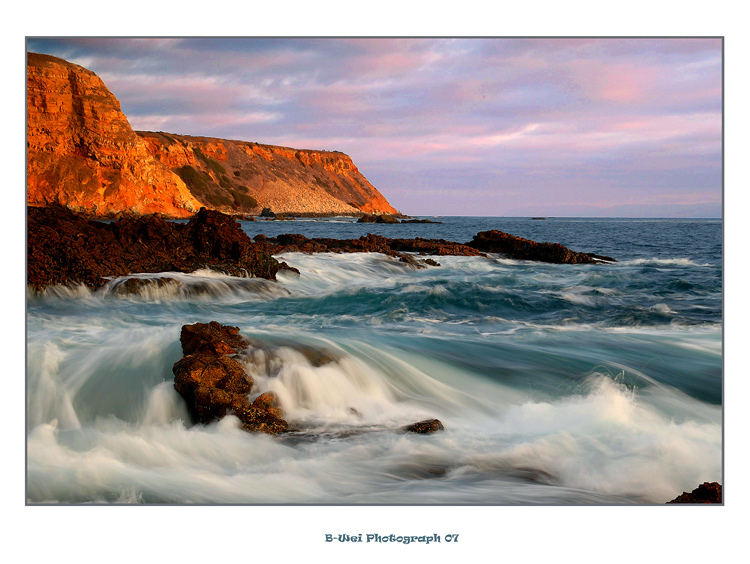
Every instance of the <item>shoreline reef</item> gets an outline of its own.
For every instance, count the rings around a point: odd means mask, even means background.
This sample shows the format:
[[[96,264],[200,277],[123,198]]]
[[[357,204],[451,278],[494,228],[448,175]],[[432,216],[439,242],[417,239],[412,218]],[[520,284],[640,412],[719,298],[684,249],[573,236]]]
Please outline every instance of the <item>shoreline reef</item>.
[[[371,252],[388,255],[416,269],[441,265],[431,257],[448,255],[488,257],[488,253],[504,255],[514,259],[566,264],[591,264],[615,262],[613,258],[590,253],[580,253],[555,243],[539,243],[494,230],[477,233],[471,242],[461,243],[439,239],[400,239],[368,234],[357,239],[308,238],[298,234],[285,234],[274,237],[259,235],[252,240],[233,216],[203,208],[186,223],[167,221],[159,214],[125,217],[107,222],[92,219],[61,206],[38,207],[28,206],[27,211],[27,285],[37,292],[49,286],[81,284],[95,290],[105,285],[110,278],[140,273],[179,272],[187,273],[206,268],[234,276],[263,278],[274,281],[279,270],[299,271],[272,257],[285,252],[319,253],[326,252],[346,253]]]

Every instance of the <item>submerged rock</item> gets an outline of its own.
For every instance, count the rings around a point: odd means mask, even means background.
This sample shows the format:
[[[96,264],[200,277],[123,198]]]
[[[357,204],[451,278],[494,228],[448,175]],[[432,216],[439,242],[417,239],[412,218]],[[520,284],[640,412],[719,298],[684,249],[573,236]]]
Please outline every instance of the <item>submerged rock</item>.
[[[112,287],[112,294],[119,296],[123,296],[139,294],[150,289],[179,288],[182,284],[173,278],[161,277],[155,278],[129,278],[118,281]]]
[[[238,327],[225,326],[213,321],[207,324],[199,323],[183,326],[180,338],[184,356],[173,367],[175,389],[186,401],[193,422],[206,424],[230,414],[237,416],[245,430],[276,434],[287,430],[290,424],[282,418],[282,411],[275,405],[275,397],[269,392],[263,393],[251,403],[248,398],[254,384],[253,380],[246,372],[243,366],[234,356],[249,347],[249,342],[240,335]]]
[[[420,434],[428,434],[444,430],[443,424],[437,419],[429,419],[427,420],[420,421],[402,428],[403,431]]]
[[[400,223],[398,219],[392,215],[388,214],[364,214],[356,223],[380,223],[395,224]]]
[[[722,488],[721,484],[714,482],[711,483],[705,482],[691,492],[683,492],[681,495],[666,503],[673,504],[722,504]]]

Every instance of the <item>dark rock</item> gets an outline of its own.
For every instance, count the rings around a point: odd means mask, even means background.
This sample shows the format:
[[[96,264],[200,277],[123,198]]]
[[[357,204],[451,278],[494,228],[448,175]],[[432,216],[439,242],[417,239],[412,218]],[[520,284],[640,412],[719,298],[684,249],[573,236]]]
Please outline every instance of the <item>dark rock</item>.
[[[113,284],[112,289],[112,293],[119,296],[138,294],[150,288],[179,287],[182,283],[173,278],[159,277],[157,278],[126,278]]]
[[[255,242],[262,246],[269,254],[279,254],[285,252],[303,252],[307,253],[322,252],[377,252],[400,259],[404,253],[419,253],[423,255],[449,255],[472,256],[487,256],[482,252],[463,244],[437,239],[394,239],[372,234],[368,234],[357,239],[340,239],[318,238],[311,239],[299,234],[282,234],[275,238],[259,235],[255,237]],[[403,261],[408,262],[409,258]]]
[[[435,223],[439,224],[443,223],[439,221],[435,221],[427,219],[411,219],[409,220],[401,220],[401,223],[413,224],[428,223]]]
[[[300,275],[300,271],[296,268],[289,265],[285,262],[280,262],[279,265],[279,271],[283,271],[296,275],[298,278]]]
[[[297,345],[296,349],[302,353],[311,366],[319,367],[339,361],[340,357],[333,353],[322,349]]]
[[[399,259],[399,261],[408,265],[416,269],[426,268],[426,266],[419,261],[419,263],[413,256],[406,254],[402,254]]]
[[[240,405],[235,406],[234,413],[242,422],[242,428],[247,431],[262,432],[273,434],[283,433],[289,429],[289,423],[282,418],[282,410],[275,406],[277,400],[272,392],[267,392],[262,394],[250,404],[246,402]]]
[[[184,356],[173,367],[175,389],[185,400],[191,417],[195,423],[210,423],[231,413],[239,418],[245,430],[276,434],[287,430],[289,425],[282,417],[282,411],[275,405],[275,398],[270,392],[262,394],[250,404],[248,396],[255,384],[235,355],[249,347],[249,342],[239,334],[239,328],[220,324],[213,321],[207,324],[199,323],[182,326],[180,338]]]
[[[271,218],[276,217],[276,213],[272,212],[270,208],[267,207],[262,209],[260,216],[261,217]]]
[[[248,343],[239,333],[239,327],[225,326],[213,321],[207,324],[201,323],[182,326],[180,340],[184,356],[200,352],[208,352],[218,355],[234,354],[248,347]]]
[[[232,357],[203,352],[182,357],[174,366],[173,371],[175,378],[174,388],[185,400],[194,423],[209,423],[226,415],[230,411],[247,403],[247,395],[251,391],[253,383],[240,363]]]
[[[602,262],[601,260],[589,254],[576,252],[556,243],[540,243],[495,230],[479,232],[467,246],[486,252],[502,254],[521,260],[531,260],[551,263],[586,264]],[[608,260],[615,261],[608,256]]]
[[[438,419],[428,419],[430,420],[425,420],[403,427],[402,430],[413,433],[424,434],[434,433],[445,429],[443,425]]]
[[[721,484],[714,482],[711,483],[705,482],[691,492],[684,492],[678,497],[666,503],[673,504],[722,504],[722,488]]]
[[[398,219],[392,215],[388,214],[380,214],[376,215],[372,214],[364,214],[358,221],[358,223],[387,223],[389,224],[400,223]]]
[[[603,261],[612,262],[618,262],[613,258],[608,256],[600,255],[592,253],[587,253],[589,257]]]
[[[202,208],[187,224],[168,222],[158,216],[124,217],[112,223],[90,220],[60,206],[45,207],[28,207],[27,228],[27,283],[37,291],[51,285],[83,284],[92,289],[99,288],[107,282],[106,277],[117,277],[135,273],[151,273],[172,271],[191,272],[201,268],[210,268],[238,276],[250,275],[274,280],[281,265],[260,245],[256,245],[242,230],[240,226],[232,217]],[[141,283],[131,281],[128,286],[134,288]]]

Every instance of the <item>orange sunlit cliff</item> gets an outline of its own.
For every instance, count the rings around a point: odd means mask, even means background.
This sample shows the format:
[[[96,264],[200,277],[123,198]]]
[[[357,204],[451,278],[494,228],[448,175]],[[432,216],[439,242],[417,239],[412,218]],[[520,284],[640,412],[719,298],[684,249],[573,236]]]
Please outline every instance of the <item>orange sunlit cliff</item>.
[[[342,214],[373,213],[398,213],[358,170],[348,155],[334,151],[299,150],[250,142],[149,132],[133,132],[118,101],[96,74],[82,67],[52,56],[27,53],[27,201],[30,206],[43,206],[58,203],[73,210],[99,216],[111,216],[120,213],[148,214],[157,212],[173,217],[189,217],[202,206],[230,213],[258,213],[266,206],[276,213]]]

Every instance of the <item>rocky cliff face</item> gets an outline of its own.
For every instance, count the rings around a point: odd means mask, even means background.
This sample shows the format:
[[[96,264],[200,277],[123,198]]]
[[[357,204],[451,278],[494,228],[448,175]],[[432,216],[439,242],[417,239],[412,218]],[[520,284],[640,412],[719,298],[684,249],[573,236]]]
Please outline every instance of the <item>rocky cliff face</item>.
[[[120,212],[143,214],[158,212],[174,217],[187,217],[203,206],[230,213],[259,213],[265,206],[277,213],[342,214],[351,213],[398,213],[357,169],[348,156],[338,152],[303,150],[211,138],[133,131],[122,112],[118,101],[95,74],[79,66],[51,56],[27,53],[27,201],[30,206],[43,206],[58,203],[76,211],[101,216],[115,215]]]
[[[27,53],[27,201],[30,206],[43,206],[58,203],[76,211],[105,216],[125,212],[144,214],[159,212],[176,217],[190,216],[200,208],[200,202],[192,195],[183,181],[149,153],[148,146],[131,128],[117,100],[95,74],[79,66],[51,56]]]
[[[137,132],[147,142],[153,155],[183,179],[195,197],[204,205],[227,212],[237,211],[255,213],[266,207],[277,213],[318,213],[322,214],[373,213],[398,213],[358,170],[348,155],[334,151],[301,150],[241,141],[148,132]]]

